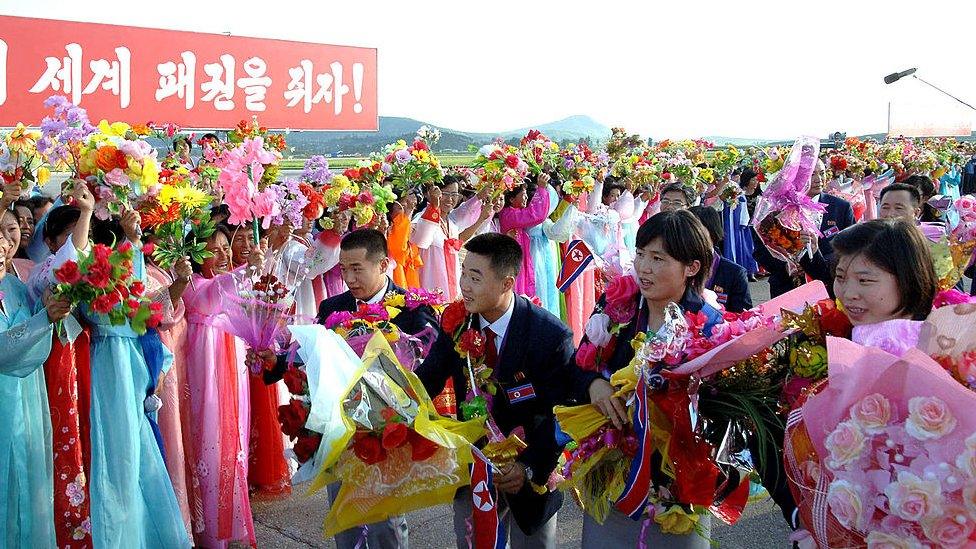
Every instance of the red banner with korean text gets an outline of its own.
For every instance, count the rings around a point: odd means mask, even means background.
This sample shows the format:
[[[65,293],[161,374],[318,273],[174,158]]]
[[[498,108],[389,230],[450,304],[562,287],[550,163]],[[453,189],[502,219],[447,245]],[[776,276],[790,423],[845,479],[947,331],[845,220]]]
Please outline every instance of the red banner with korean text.
[[[171,123],[190,128],[230,128],[256,114],[263,126],[276,129],[339,130],[375,130],[378,126],[377,100],[376,49],[99,24],[0,16],[0,126],[12,126],[19,122],[35,125],[48,113],[42,102],[51,95],[61,94],[87,110],[92,120]]]

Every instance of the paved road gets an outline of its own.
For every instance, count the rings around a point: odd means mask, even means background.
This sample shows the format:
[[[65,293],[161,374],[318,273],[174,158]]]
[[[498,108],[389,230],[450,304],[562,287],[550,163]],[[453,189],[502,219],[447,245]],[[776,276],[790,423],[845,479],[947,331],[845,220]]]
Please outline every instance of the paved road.
[[[323,538],[322,525],[328,509],[328,499],[324,490],[309,497],[297,491],[289,500],[277,502],[252,502],[258,546],[264,548],[286,549],[316,547],[335,548],[334,540]],[[768,500],[749,505],[740,521],[733,527],[719,525],[714,528],[713,539],[722,549],[778,549],[790,546],[786,541],[789,531],[778,509]],[[443,505],[414,512],[408,515],[411,547],[437,549],[455,547],[451,510],[449,506]],[[582,511],[575,503],[568,499],[559,513],[559,547],[579,547],[582,525]],[[754,303],[760,303],[768,299],[768,284],[761,281],[750,285]]]

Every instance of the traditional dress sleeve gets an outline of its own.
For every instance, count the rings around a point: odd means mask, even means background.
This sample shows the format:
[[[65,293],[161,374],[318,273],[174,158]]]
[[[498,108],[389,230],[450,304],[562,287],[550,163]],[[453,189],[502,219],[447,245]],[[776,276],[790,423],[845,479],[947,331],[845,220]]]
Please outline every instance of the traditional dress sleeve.
[[[482,200],[476,196],[469,199],[458,206],[448,215],[450,221],[455,224],[460,232],[466,229],[478,221],[481,214],[482,204]]]
[[[547,217],[549,210],[549,192],[539,192],[544,189],[538,189],[529,204],[524,208],[505,207],[499,214],[501,232],[506,233],[513,229],[524,229],[536,226],[541,223]]]
[[[0,332],[0,347],[5,355],[4,360],[0,361],[0,374],[18,377],[26,377],[42,366],[50,354],[52,341],[52,326],[47,316],[46,309],[41,308],[35,314],[25,321]]]

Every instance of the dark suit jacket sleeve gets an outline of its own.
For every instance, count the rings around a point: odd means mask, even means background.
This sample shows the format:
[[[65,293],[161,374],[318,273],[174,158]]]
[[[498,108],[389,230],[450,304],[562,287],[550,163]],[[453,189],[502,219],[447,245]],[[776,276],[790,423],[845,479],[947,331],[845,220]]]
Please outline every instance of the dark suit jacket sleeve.
[[[564,327],[560,326],[561,330],[552,338],[546,338],[545,357],[533,371],[533,378],[538,386],[545,389],[542,394],[548,411],[547,415],[526,429],[527,447],[516,460],[533,469],[535,484],[545,485],[551,472],[556,466],[562,448],[557,445],[555,439],[555,418],[552,413],[552,406],[568,403],[571,391],[568,376],[576,367],[573,361],[574,349],[572,333]]]
[[[455,392],[458,402],[463,401],[465,388],[463,374],[461,367],[461,359],[454,348],[454,343],[451,336],[438,327],[438,335],[428,355],[415,372],[418,377],[424,385],[429,397],[434,398],[442,392],[448,378],[455,377]],[[459,379],[463,384],[458,384]]]
[[[804,272],[811,278],[822,281],[827,288],[830,297],[833,297],[833,274],[829,264],[820,251],[814,254],[812,259],[807,255],[803,256],[800,261],[800,265]]]
[[[838,228],[841,230],[845,229],[855,224],[854,214],[852,205],[848,202],[843,202],[844,207],[840,214],[840,218],[838,221]]]
[[[730,287],[726,288],[728,296],[726,306],[727,311],[738,313],[752,308],[753,304],[749,286],[744,269],[736,269],[730,278]]]

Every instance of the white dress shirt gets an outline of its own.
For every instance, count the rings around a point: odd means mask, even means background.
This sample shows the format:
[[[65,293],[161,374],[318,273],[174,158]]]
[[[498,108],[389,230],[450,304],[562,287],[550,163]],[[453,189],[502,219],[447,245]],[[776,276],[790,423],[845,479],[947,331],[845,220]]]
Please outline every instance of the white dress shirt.
[[[506,336],[507,330],[513,315],[514,307],[516,297],[513,293],[510,302],[510,303],[505,313],[494,322],[489,323],[483,316],[479,315],[482,330],[491,330],[495,335],[495,347],[499,355]]]

